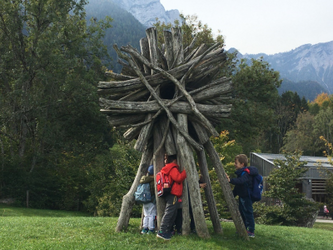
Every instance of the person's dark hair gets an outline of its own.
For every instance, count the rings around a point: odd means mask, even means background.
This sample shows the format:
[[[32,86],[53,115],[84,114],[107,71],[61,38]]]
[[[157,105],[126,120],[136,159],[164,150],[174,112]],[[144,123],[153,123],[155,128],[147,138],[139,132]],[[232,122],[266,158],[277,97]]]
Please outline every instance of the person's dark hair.
[[[248,164],[248,159],[246,155],[244,154],[240,154],[236,156],[235,159],[235,160],[239,160],[237,161],[242,164],[243,163],[244,163],[244,167],[246,167]]]
[[[167,158],[167,163],[170,163],[174,161],[175,160],[177,160],[177,155],[168,155]]]

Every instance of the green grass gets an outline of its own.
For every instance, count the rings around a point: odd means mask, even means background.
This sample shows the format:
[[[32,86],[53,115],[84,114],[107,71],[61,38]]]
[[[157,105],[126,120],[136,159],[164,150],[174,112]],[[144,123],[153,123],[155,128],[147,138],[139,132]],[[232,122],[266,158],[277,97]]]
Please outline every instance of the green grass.
[[[316,223],[314,229],[290,227],[257,225],[256,230],[256,238],[252,239],[248,242],[241,239],[235,235],[235,228],[233,223],[227,222],[222,223],[224,233],[222,236],[213,234],[211,224],[208,222],[209,229],[211,233],[211,238],[207,240],[202,239],[193,234],[189,236],[175,236],[169,241],[158,240],[155,235],[139,235],[139,229],[140,219],[131,219],[130,224],[126,232],[118,233],[114,231],[117,222],[117,218],[96,217],[90,217],[85,214],[59,211],[16,208],[0,205],[1,224],[0,233],[0,250],[11,249],[91,249],[120,249],[124,250],[131,249],[222,249],[281,249],[285,250],[290,249],[313,249],[317,250],[324,249],[332,249],[333,229],[333,224],[325,223]]]

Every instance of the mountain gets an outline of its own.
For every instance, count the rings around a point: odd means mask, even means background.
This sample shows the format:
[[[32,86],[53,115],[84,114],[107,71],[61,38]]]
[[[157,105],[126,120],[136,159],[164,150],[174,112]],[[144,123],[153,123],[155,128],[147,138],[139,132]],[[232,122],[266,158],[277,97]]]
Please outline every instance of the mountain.
[[[88,20],[93,17],[98,20],[103,19],[107,16],[109,16],[114,19],[111,24],[112,28],[108,29],[103,40],[107,46],[110,54],[113,59],[113,63],[112,70],[119,73],[122,67],[121,65],[117,63],[117,55],[115,51],[112,46],[116,44],[120,47],[124,45],[130,44],[138,49],[139,49],[139,43],[140,39],[146,36],[145,32],[146,28],[131,14],[113,2],[108,0],[90,0],[89,4],[85,8],[87,15]]]
[[[174,10],[166,11],[162,4],[161,5],[160,0],[120,0],[114,1],[119,6],[124,9],[130,13],[142,24],[147,27],[151,27],[154,22],[155,24],[157,18],[162,22],[167,23],[171,23],[173,24],[176,19],[180,20],[179,16],[180,14],[178,10]]]
[[[281,94],[287,91],[297,92],[298,94],[302,99],[303,95],[307,100],[312,101],[316,98],[318,94],[325,92],[325,88],[321,86],[318,82],[314,81],[307,81],[293,82],[287,79],[283,79],[282,83],[278,90],[279,94],[283,95]]]
[[[256,59],[262,56],[264,60],[268,62],[274,70],[279,71],[281,78],[289,80],[287,84],[288,86],[296,85],[292,88],[302,88],[304,82],[308,82],[307,88],[318,91],[326,92],[330,94],[333,93],[333,41],[325,43],[321,43],[313,45],[309,44],[303,45],[295,49],[288,52],[279,53],[272,55],[268,55],[263,53],[257,54],[239,54],[238,57],[247,59],[254,58]],[[298,84],[291,84],[290,81],[297,83]]]

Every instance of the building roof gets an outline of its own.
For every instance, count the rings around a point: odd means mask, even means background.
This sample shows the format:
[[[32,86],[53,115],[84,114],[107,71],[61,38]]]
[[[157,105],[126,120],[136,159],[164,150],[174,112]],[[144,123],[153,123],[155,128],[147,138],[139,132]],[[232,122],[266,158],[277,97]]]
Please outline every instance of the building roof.
[[[327,168],[333,168],[333,167],[329,162],[328,158],[327,157],[307,156],[301,156],[300,159],[300,161],[305,161],[308,163],[304,166],[309,167],[317,167],[319,166]],[[267,161],[271,162],[273,165],[273,162],[275,159],[280,160],[286,160],[285,156],[282,154],[278,154],[260,153],[251,153],[266,160]]]

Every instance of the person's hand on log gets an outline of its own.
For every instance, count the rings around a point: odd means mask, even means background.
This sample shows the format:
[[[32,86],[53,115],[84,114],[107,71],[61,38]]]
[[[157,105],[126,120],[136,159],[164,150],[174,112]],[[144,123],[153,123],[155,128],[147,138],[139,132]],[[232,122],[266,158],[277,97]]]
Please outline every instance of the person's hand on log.
[[[200,188],[204,188],[208,185],[205,183],[201,183],[199,184]]]
[[[227,173],[226,172],[226,176],[228,180],[229,183],[230,181],[230,179]]]

